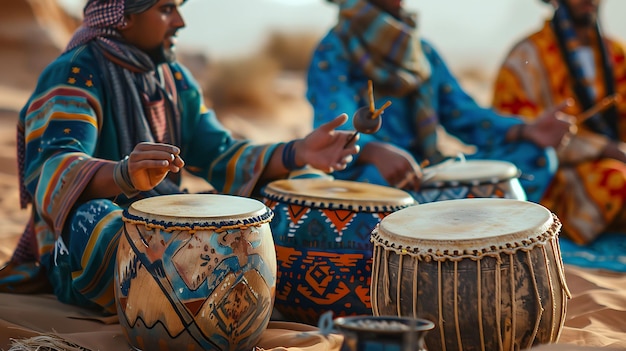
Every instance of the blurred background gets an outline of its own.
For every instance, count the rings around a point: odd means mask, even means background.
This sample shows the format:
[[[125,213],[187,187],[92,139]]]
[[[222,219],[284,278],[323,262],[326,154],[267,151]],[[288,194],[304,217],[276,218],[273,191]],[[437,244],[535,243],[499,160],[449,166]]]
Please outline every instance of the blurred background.
[[[188,27],[180,32],[177,51],[180,59],[196,76],[204,91],[206,103],[215,110],[220,120],[237,136],[260,142],[282,141],[303,136],[311,130],[312,112],[305,98],[305,73],[311,53],[317,42],[334,23],[337,15],[337,7],[325,0],[190,0],[181,7]],[[29,211],[19,209],[15,134],[15,127],[19,111],[25,103],[36,83],[39,73],[61,52],[80,21],[84,0],[4,0],[0,17],[0,175],[0,257],[6,257],[13,249],[17,236],[23,229]],[[501,60],[510,47],[524,35],[539,28],[548,15],[550,7],[539,0],[405,0],[405,7],[418,12],[421,32],[440,52],[464,88],[481,104],[488,105],[490,101],[492,81]],[[603,0],[600,16],[604,32],[626,41],[626,0]]]

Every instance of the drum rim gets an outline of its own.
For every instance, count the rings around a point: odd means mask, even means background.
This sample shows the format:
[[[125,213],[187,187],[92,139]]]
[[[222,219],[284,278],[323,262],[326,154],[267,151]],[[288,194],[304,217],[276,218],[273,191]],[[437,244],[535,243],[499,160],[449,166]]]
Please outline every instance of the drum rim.
[[[316,209],[345,210],[356,212],[369,212],[373,213],[386,212],[391,212],[418,204],[416,200],[407,192],[399,189],[373,184],[353,181],[309,178],[305,179],[284,179],[271,182],[261,189],[261,193],[266,200],[308,207]],[[361,186],[367,185],[374,189],[380,188],[392,192],[404,195],[395,201],[387,199],[374,197],[366,199],[359,199],[344,197],[327,197],[298,194],[282,190],[275,186],[286,181],[307,182],[335,182],[338,184],[357,184]],[[351,201],[353,204],[338,203],[332,202],[340,200],[347,201]]]
[[[421,186],[422,189],[438,188],[444,186],[455,186],[464,185],[475,186],[492,184],[496,184],[509,181],[513,179],[517,179],[521,174],[519,168],[512,163],[507,161],[484,159],[477,159],[473,160],[468,160],[460,162],[456,162],[453,164],[461,164],[465,163],[472,164],[478,164],[482,163],[486,165],[491,164],[505,167],[507,171],[501,174],[488,177],[484,177],[468,179],[437,179],[437,173],[430,179],[424,182]],[[443,171],[446,171],[445,166],[442,166]],[[431,167],[438,167],[436,165]]]
[[[403,316],[343,316],[334,319],[333,324],[341,330],[357,332],[373,332],[377,334],[402,334],[407,332],[426,331],[432,330],[435,325],[432,321],[422,318],[415,318]],[[402,324],[412,328],[405,330],[390,330],[351,326],[349,322],[362,319],[369,320],[381,320],[390,321],[407,322]],[[412,322],[415,321],[419,325],[409,325],[408,323]]]
[[[207,230],[222,231],[230,229],[240,229],[253,226],[259,226],[270,222],[273,218],[274,214],[272,210],[260,201],[250,198],[219,194],[173,194],[169,195],[162,195],[157,197],[171,196],[169,197],[186,196],[208,197],[219,198],[239,198],[243,201],[254,201],[260,204],[259,209],[246,213],[230,215],[199,217],[184,216],[150,213],[138,209],[132,205],[140,201],[150,201],[156,197],[147,198],[139,200],[133,203],[127,208],[123,210],[122,219],[125,223],[134,224],[140,224],[152,228],[156,228],[168,231],[183,230],[190,231]]]
[[[538,246],[545,245],[557,238],[562,225],[557,216],[542,206],[538,204],[520,200],[506,199],[488,199],[471,199],[471,201],[495,201],[527,203],[531,206],[543,207],[549,215],[546,221],[539,226],[511,233],[504,233],[496,237],[503,239],[498,243],[490,243],[483,239],[444,239],[440,240],[415,238],[417,242],[410,242],[410,238],[384,229],[384,224],[389,216],[382,220],[373,230],[370,236],[370,240],[376,247],[380,247],[387,251],[393,251],[399,254],[406,254],[428,260],[458,260],[466,258],[479,259],[486,256],[498,257],[503,253],[513,253],[519,250],[529,251]],[[464,243],[464,247],[455,247],[453,243]],[[468,199],[447,200],[448,201],[468,201]],[[433,205],[441,205],[446,201],[441,201]]]

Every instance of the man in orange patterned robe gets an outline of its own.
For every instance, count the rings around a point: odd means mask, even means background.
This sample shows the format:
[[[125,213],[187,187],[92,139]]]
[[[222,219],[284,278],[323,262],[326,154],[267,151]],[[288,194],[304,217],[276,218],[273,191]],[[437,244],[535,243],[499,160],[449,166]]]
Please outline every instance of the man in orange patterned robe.
[[[553,18],[546,21],[542,29],[517,43],[507,56],[498,73],[494,87],[493,107],[500,112],[525,116],[530,119],[540,115],[543,111],[571,97],[576,103],[563,111],[578,118],[578,132],[558,148],[559,169],[541,203],[555,213],[563,223],[563,235],[578,244],[587,244],[594,241],[600,234],[608,232],[626,233],[626,214],[624,208],[626,193],[626,64],[624,46],[602,33],[598,24],[597,17],[600,0],[552,0],[555,10]],[[602,101],[619,101],[588,119],[582,120],[583,113]]]

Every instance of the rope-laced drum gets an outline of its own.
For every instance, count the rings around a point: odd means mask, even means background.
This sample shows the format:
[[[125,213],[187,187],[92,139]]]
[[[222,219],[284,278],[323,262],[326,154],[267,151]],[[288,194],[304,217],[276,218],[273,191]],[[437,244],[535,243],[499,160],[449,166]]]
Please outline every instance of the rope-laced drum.
[[[530,348],[534,345],[557,341],[565,319],[566,304],[569,293],[566,285],[558,241],[558,235],[561,225],[557,217],[541,205],[525,201],[495,198],[452,200],[423,204],[400,210],[384,218],[372,233],[374,248],[372,278],[372,308],[375,315],[394,315],[429,319],[435,323],[435,329],[426,335],[426,346],[431,350],[517,350]]]
[[[276,273],[276,258],[269,224],[274,214],[260,201],[241,197],[211,194],[182,194],[162,196],[138,200],[123,214],[124,226],[119,243],[115,276],[115,292],[120,322],[131,345],[141,350],[252,350],[268,325],[272,311]]]
[[[266,205],[274,211],[275,216],[271,224],[276,250],[278,265],[275,306],[285,319],[316,325],[321,315],[327,311],[332,311],[337,316],[371,314],[370,291],[372,254],[371,231],[388,214],[415,204],[414,199],[407,193],[398,189],[370,184],[321,178],[282,179],[269,184],[262,190]]]

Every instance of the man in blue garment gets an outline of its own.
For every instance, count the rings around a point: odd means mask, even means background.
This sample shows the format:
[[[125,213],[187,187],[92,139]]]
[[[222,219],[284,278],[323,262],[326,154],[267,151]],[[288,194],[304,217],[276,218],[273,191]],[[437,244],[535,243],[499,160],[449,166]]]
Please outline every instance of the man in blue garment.
[[[384,112],[382,126],[375,134],[361,134],[359,144],[362,150],[346,170],[334,172],[336,178],[367,182],[399,187],[409,191],[418,191],[423,173],[419,165],[426,160],[432,165],[445,159],[440,150],[437,139],[437,130],[440,126],[466,144],[474,145],[477,151],[465,158],[472,159],[491,159],[508,161],[516,165],[525,176],[520,180],[529,200],[538,202],[548,185],[555,171],[557,161],[553,147],[558,146],[570,129],[571,123],[561,116],[558,108],[548,111],[532,124],[525,124],[522,119],[512,116],[502,116],[489,109],[480,107],[461,87],[433,46],[419,37],[414,15],[403,9],[401,0],[335,0],[340,8],[338,22],[321,41],[314,52],[308,74],[308,98],[314,109],[314,125],[319,126],[333,119],[339,110],[352,115],[358,108],[369,105],[368,80],[373,82],[376,107],[388,101],[392,103]],[[341,128],[351,128],[349,123]]]

